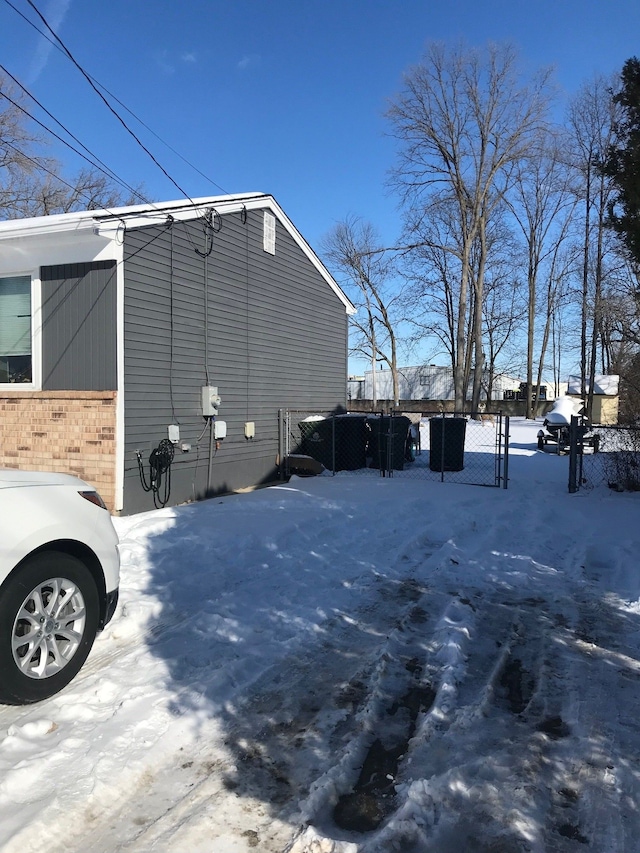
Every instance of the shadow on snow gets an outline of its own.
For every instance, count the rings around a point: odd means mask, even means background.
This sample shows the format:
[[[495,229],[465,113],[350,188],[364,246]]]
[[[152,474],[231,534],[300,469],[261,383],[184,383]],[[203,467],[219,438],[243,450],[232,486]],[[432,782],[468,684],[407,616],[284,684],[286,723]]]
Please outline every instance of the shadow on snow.
[[[456,542],[433,542],[424,534],[425,500],[410,498],[402,512],[388,497],[381,501],[378,518],[351,500],[349,478],[330,481],[320,495],[304,490],[304,481],[293,481],[263,501],[260,493],[214,499],[177,511],[175,526],[153,539],[148,552],[153,575],[150,593],[164,603],[157,630],[148,638],[151,652],[165,661],[176,715],[205,711],[222,725],[228,762],[222,777],[229,795],[261,801],[271,814],[298,825],[312,822],[325,837],[362,842],[394,831],[408,853],[426,852],[437,836],[438,850],[526,851],[542,833],[558,851],[593,842],[590,802],[631,813],[640,780],[636,757],[637,727],[632,718],[615,727],[617,692],[622,684],[628,699],[640,700],[640,665],[635,647],[623,641],[640,630],[638,615],[624,611],[614,596],[595,601],[577,591],[558,600],[549,594],[549,579],[556,569],[546,566],[544,544],[528,541],[518,550],[516,529],[502,556],[520,572],[523,559],[530,568],[525,590],[488,586],[485,575],[496,556],[488,541],[485,563],[475,558],[479,582],[456,580]],[[460,642],[465,673],[454,683],[440,652],[443,618],[471,628]],[[576,678],[610,691],[612,725],[596,730],[588,727],[589,688],[580,699]],[[437,507],[440,486],[422,484],[427,502]],[[614,769],[619,781],[617,800],[606,780]],[[442,701],[447,684],[451,689],[451,703]],[[229,520],[230,529],[221,529],[217,519]],[[224,517],[215,513],[225,503]]]

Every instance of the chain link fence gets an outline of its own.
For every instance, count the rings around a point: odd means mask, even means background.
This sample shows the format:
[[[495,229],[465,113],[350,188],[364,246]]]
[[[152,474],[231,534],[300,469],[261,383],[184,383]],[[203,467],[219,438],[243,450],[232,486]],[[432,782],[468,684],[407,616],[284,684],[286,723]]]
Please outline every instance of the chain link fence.
[[[426,479],[506,488],[508,481],[508,440],[509,418],[499,413],[479,413],[475,416],[433,412],[386,414],[376,413],[338,414],[304,410],[280,410],[280,468],[282,476],[348,472],[362,476],[376,476]]]
[[[606,486],[617,491],[640,491],[640,427],[614,425],[594,426],[589,430],[590,444],[584,442],[585,430],[578,418],[574,418],[571,425],[570,449],[569,492],[575,492],[581,489],[592,489],[599,486]]]

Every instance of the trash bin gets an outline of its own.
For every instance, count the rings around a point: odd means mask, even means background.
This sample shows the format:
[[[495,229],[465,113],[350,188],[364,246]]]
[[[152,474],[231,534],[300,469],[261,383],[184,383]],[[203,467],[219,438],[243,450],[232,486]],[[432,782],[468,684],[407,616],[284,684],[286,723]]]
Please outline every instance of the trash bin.
[[[338,415],[338,416],[299,422],[301,438],[300,452],[313,458],[322,463],[325,468],[332,471],[353,470],[366,467],[367,419],[365,415]],[[335,439],[335,454],[333,445]]]
[[[367,455],[372,459],[370,464],[372,468],[403,470],[406,459],[407,441],[408,433],[411,423],[409,418],[402,416],[377,416],[368,418],[370,431]]]
[[[346,414],[335,416],[336,470],[357,470],[366,467],[366,451],[368,432],[366,415]]]
[[[301,440],[299,452],[319,461],[327,470],[333,470],[333,427],[331,418],[323,418],[299,422]]]
[[[448,418],[444,417],[435,417],[429,419],[430,447],[430,455],[429,464],[430,470],[439,472],[448,471],[461,471],[464,467],[464,449],[466,429],[466,419],[459,417]]]

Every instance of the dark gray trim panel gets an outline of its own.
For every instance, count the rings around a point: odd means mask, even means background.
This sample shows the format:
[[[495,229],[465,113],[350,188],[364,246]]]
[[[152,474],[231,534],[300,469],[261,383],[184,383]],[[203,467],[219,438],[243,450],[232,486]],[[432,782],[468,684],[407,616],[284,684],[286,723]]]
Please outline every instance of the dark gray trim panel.
[[[94,391],[117,390],[116,347],[116,261],[100,261],[41,267],[43,332],[42,357],[42,390],[90,390]]]

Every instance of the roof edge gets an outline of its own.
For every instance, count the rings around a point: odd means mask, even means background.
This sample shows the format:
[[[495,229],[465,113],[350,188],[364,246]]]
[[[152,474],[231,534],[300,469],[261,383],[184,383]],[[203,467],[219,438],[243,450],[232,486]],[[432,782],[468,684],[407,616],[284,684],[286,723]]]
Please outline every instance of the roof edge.
[[[0,222],[0,241],[24,237],[66,233],[91,233],[114,240],[122,225],[129,228],[144,227],[156,221],[166,221],[168,217],[184,220],[204,215],[207,210],[214,208],[221,214],[228,214],[236,211],[269,208],[281,222],[287,231],[344,305],[347,314],[354,315],[357,310],[337,283],[329,271],[271,194],[259,192],[251,192],[128,206],[106,210],[93,210],[5,221]]]

